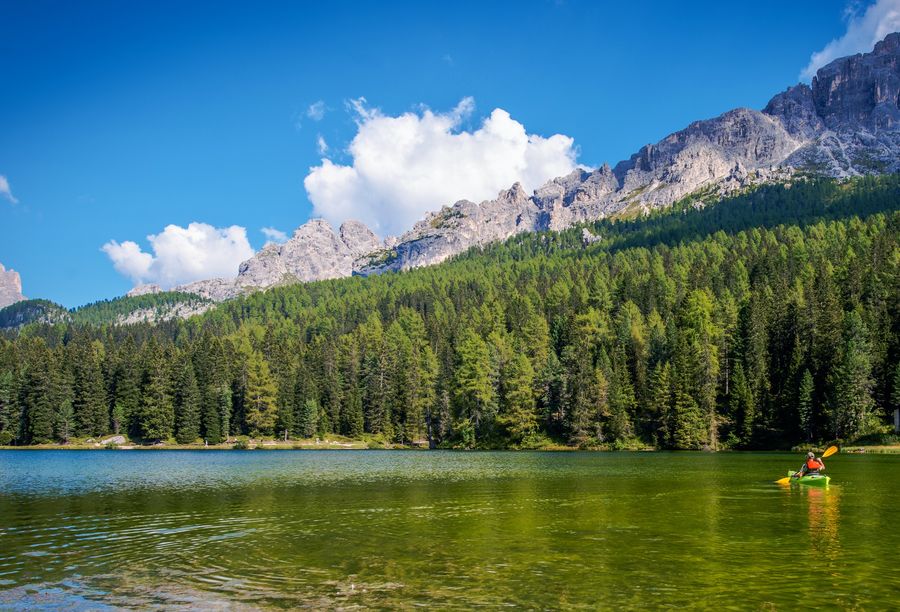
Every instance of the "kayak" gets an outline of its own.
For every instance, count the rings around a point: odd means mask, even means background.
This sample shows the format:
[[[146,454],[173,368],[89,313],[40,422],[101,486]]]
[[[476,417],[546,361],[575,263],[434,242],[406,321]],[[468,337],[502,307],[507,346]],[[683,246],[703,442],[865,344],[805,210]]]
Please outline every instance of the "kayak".
[[[813,486],[828,486],[830,480],[830,476],[819,474],[812,474],[803,476],[798,478],[794,476],[797,472],[789,471],[787,475],[790,477],[790,484],[797,484]]]

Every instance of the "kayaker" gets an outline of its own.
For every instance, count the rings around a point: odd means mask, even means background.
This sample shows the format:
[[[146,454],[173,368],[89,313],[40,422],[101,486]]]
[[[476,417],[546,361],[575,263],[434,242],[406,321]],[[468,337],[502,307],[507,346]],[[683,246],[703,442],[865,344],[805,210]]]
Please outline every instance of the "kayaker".
[[[799,478],[808,474],[813,474],[818,475],[820,471],[825,469],[825,465],[821,458],[816,458],[815,453],[811,451],[807,453],[807,457],[805,462],[798,473]]]

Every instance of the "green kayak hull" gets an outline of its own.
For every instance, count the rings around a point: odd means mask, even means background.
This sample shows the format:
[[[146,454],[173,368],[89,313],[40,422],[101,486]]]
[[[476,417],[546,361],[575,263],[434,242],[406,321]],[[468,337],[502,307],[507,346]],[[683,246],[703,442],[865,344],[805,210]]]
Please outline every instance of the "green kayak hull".
[[[798,478],[793,476],[797,473],[789,471],[787,475],[791,477],[790,484],[796,484],[812,486],[828,486],[830,480],[829,476],[819,474],[817,475],[809,475]]]

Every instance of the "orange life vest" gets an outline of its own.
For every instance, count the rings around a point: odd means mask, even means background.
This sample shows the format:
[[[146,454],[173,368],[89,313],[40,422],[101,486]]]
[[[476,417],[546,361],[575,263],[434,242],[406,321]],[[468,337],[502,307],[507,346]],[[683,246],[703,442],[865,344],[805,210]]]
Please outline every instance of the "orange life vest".
[[[817,470],[825,466],[817,459],[813,458],[811,459],[807,459],[806,463],[806,467],[810,470]]]

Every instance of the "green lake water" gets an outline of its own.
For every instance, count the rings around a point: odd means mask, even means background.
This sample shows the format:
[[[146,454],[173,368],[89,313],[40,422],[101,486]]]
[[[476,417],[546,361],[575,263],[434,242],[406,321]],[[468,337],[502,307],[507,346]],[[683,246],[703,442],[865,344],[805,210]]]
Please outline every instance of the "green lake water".
[[[577,453],[317,451],[0,451],[0,608],[104,609],[108,607],[227,609],[289,607],[338,608],[489,607],[617,609],[678,608],[703,609],[890,609],[900,605],[900,574],[895,567],[900,544],[900,456],[839,454],[826,461],[833,484],[827,489],[777,486],[773,481],[801,462],[800,454],[754,453]]]

